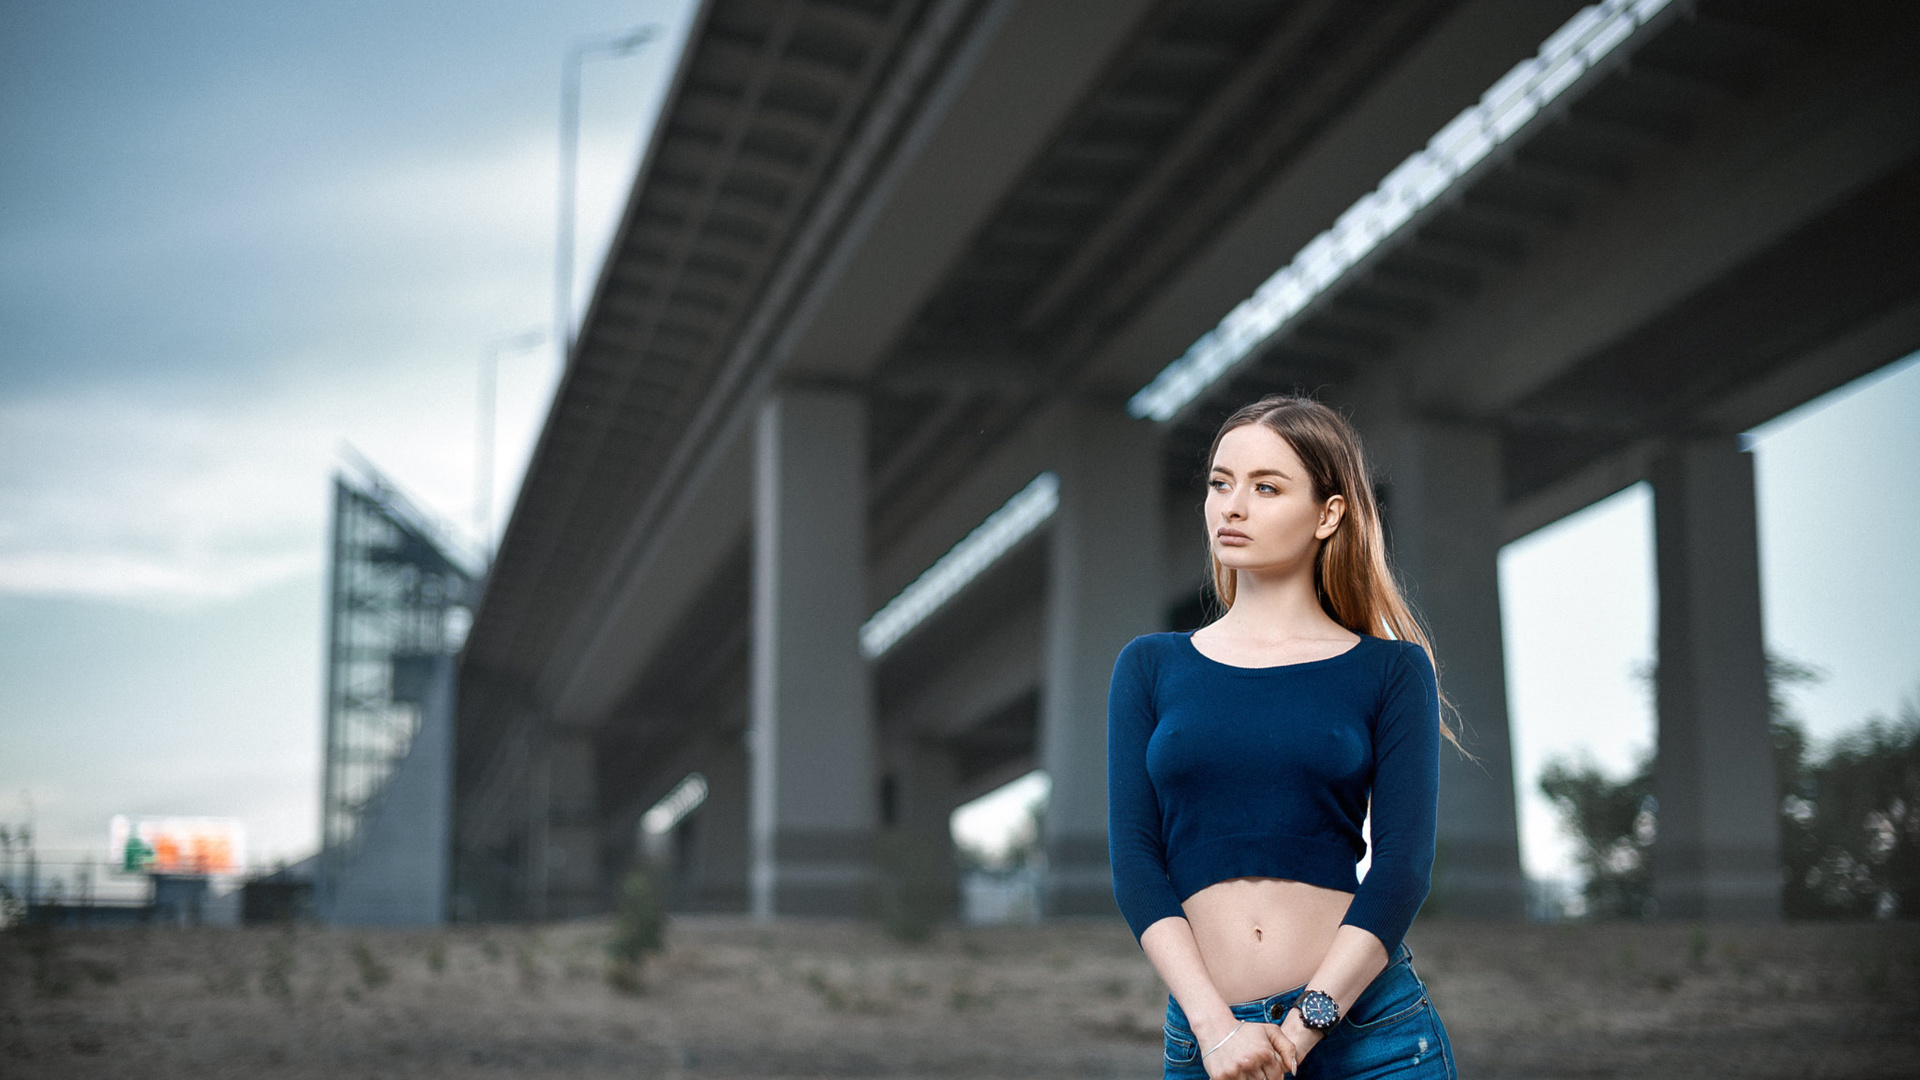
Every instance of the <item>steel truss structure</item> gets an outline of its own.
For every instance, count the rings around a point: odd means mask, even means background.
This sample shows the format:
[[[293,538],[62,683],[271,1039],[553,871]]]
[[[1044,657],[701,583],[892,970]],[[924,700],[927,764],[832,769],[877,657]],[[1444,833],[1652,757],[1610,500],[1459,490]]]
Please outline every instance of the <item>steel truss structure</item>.
[[[322,874],[336,867],[418,732],[432,671],[439,660],[458,651],[465,638],[477,573],[469,569],[443,530],[367,464],[354,463],[352,476],[345,470],[335,476],[331,539],[322,824]]]

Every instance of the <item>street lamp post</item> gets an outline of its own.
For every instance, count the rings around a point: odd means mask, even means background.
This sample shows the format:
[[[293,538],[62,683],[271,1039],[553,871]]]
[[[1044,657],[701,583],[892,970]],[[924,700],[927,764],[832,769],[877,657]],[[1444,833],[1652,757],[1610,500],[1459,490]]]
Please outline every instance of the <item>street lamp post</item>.
[[[497,339],[488,343],[483,352],[479,375],[474,510],[474,534],[479,540],[483,559],[490,562],[493,551],[492,498],[495,460],[494,443],[497,414],[496,399],[498,364],[502,354],[522,351],[539,345],[547,337],[544,330],[534,329],[519,334]]]
[[[573,336],[571,304],[574,252],[575,187],[578,149],[581,71],[587,59],[626,57],[659,35],[660,28],[650,23],[617,35],[582,40],[569,48],[563,62],[561,97],[557,235],[556,240],[554,339],[560,362],[560,370],[564,372],[569,361]]]

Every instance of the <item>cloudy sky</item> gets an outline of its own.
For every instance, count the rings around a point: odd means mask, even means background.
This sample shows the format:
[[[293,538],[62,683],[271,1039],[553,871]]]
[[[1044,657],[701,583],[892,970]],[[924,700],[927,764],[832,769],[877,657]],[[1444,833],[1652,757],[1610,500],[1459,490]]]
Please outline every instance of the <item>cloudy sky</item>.
[[[0,822],[22,821],[29,792],[44,847],[102,846],[112,813],[218,814],[244,818],[256,859],[303,855],[317,836],[323,552],[330,474],[341,444],[353,445],[433,511],[464,526],[473,520],[478,367],[492,342],[550,325],[561,56],[572,41],[658,22],[670,33],[631,58],[589,63],[583,89],[580,294],[617,211],[688,17],[687,0],[562,0],[545,4],[73,2],[0,5],[0,398]],[[556,371],[550,346],[500,357],[500,508],[507,503]]]
[[[689,0],[337,4],[73,1],[0,6],[0,404],[0,824],[36,816],[43,848],[101,848],[113,813],[242,817],[257,861],[305,855],[318,835],[323,547],[330,470],[342,443],[354,445],[424,505],[457,524],[472,520],[477,367],[493,342],[549,325],[558,69],[569,41],[658,21],[670,35],[633,58],[588,65],[583,119],[580,276],[592,272],[688,17]],[[1920,691],[1920,571],[1909,556],[1920,521],[1920,367],[1907,365],[1758,431],[1768,636],[1774,647],[1829,673],[1800,703],[1816,733],[1831,734]],[[1523,789],[1546,757],[1582,753],[1621,769],[1651,740],[1651,710],[1631,671],[1652,653],[1648,498],[1638,488],[1509,548],[1502,566]],[[497,507],[503,512],[555,376],[551,347],[502,355]],[[1564,866],[1550,816],[1536,799],[1527,808],[1529,864],[1540,873]]]

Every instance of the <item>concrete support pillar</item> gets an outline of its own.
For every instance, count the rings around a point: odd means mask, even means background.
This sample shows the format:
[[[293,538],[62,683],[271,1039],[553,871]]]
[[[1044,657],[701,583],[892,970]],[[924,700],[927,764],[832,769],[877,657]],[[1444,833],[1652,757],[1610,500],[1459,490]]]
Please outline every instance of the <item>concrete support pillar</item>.
[[[542,741],[538,788],[535,857],[538,886],[534,894],[534,919],[560,919],[598,913],[606,909],[600,854],[595,748],[589,733],[551,729]]]
[[[1414,606],[1431,634],[1441,670],[1441,689],[1457,709],[1462,737],[1475,762],[1443,744],[1436,865],[1426,911],[1468,917],[1519,919],[1525,915],[1525,881],[1520,861],[1497,568],[1504,504],[1498,433],[1473,426],[1408,420],[1391,446],[1387,515],[1394,558]]]
[[[688,844],[692,854],[686,903],[689,910],[713,912],[743,912],[749,910],[749,761],[744,739],[731,736],[715,747],[700,765],[709,787],[706,799],[681,827],[689,829]]]
[[[950,817],[957,804],[957,763],[951,749],[941,742],[900,730],[884,739],[884,764],[880,783],[881,873],[895,893],[891,902],[905,902],[913,915],[940,919],[950,917],[958,910],[958,876],[951,837]]]
[[[1684,441],[1655,464],[1653,475],[1658,583],[1658,733],[1654,788],[1658,809],[1653,865],[1655,898],[1662,918],[1770,920],[1781,917],[1781,864],[1761,616],[1753,461],[1731,437]]]
[[[1043,910],[1046,915],[1103,914],[1115,911],[1106,839],[1105,711],[1114,658],[1132,637],[1161,629],[1161,466],[1159,433],[1149,424],[1128,418],[1119,408],[1076,404],[1061,408],[1054,465],[1060,479],[1060,504],[1051,530],[1043,682],[1040,700],[1039,756],[1052,781],[1044,835],[1048,864]]]
[[[871,691],[866,663],[858,651],[857,630],[869,611],[866,594],[865,408],[860,395],[841,391],[789,390],[771,396],[759,413],[756,440],[751,669],[751,776],[752,908],[759,919],[779,914],[857,914],[866,908],[870,889],[877,796]]]

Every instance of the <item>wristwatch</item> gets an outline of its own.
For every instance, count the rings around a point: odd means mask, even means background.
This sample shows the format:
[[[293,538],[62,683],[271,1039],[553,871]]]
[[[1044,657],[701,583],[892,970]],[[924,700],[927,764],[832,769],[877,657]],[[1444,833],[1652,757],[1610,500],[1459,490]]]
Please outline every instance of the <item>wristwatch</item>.
[[[1296,1003],[1305,1026],[1323,1034],[1330,1030],[1340,1021],[1340,1011],[1338,1003],[1330,996],[1322,991],[1310,989],[1304,992]]]

